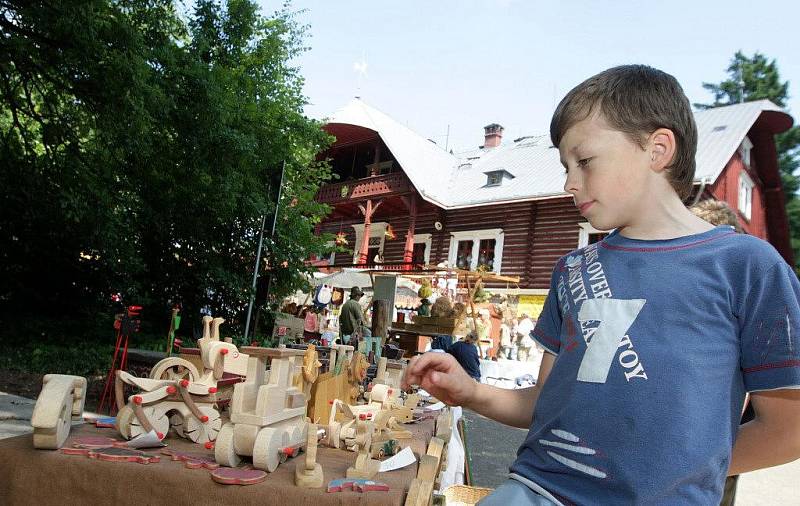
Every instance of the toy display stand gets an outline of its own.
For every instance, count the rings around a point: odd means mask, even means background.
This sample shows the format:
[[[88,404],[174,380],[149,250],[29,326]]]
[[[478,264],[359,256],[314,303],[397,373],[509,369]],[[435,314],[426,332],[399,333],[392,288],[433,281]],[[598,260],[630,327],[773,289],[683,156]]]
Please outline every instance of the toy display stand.
[[[372,492],[342,491],[334,494],[326,492],[325,486],[318,488],[296,487],[295,482],[295,467],[307,460],[302,452],[291,464],[279,466],[260,483],[244,486],[223,485],[212,481],[208,468],[188,469],[182,461],[174,461],[163,453],[160,462],[144,465],[125,462],[111,462],[34,449],[31,434],[0,441],[0,475],[14,478],[0,481],[0,496],[4,505],[63,504],[268,504],[273,501],[285,504],[312,504],[319,506],[356,502],[360,504],[385,505],[402,505],[411,482],[417,474],[416,465],[376,475],[374,480],[388,485],[389,491]],[[320,464],[324,472],[324,483],[346,476],[347,469],[353,466],[357,457],[355,453],[321,446],[317,448],[315,462]],[[427,445],[434,433],[434,421],[429,419],[408,426],[414,435],[409,445],[417,455],[426,454]],[[113,429],[97,429],[91,424],[74,425],[65,445],[70,447],[72,438],[95,436],[119,437]],[[182,438],[171,438],[166,441],[170,450],[213,457],[213,452]],[[160,454],[150,449],[149,453]]]

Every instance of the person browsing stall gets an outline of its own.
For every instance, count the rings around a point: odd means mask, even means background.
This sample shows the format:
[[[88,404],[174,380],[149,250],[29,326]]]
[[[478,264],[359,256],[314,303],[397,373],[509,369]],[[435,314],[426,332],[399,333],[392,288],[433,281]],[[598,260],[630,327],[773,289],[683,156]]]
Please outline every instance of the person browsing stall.
[[[595,229],[614,231],[599,242],[569,253],[555,263],[548,295],[532,336],[546,349],[536,386],[510,391],[472,381],[453,358],[443,354],[426,354],[413,358],[404,374],[403,386],[418,385],[449,405],[461,405],[500,422],[530,430],[510,469],[510,478],[479,504],[627,504],[718,505],[726,476],[791,462],[800,456],[800,314],[798,277],[770,244],[727,227],[715,227],[692,214],[684,204],[694,181],[697,130],[689,103],[675,77],[643,65],[626,65],[600,72],[572,89],[557,107],[551,122],[551,139],[567,172],[564,190],[572,195],[579,212]],[[756,419],[739,427],[739,418],[746,391],[750,393]]]
[[[349,344],[352,335],[358,330],[361,331],[362,328],[366,326],[362,308],[359,302],[364,293],[359,287],[356,286],[351,288],[350,297],[342,306],[339,318],[340,330],[343,344]]]

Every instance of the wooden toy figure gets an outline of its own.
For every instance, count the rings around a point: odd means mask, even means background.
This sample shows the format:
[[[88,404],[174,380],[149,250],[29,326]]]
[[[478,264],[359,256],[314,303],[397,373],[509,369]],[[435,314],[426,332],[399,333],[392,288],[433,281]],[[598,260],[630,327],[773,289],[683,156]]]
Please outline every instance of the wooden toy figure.
[[[358,453],[354,466],[347,469],[346,474],[346,478],[361,478],[370,479],[380,471],[380,461],[371,458],[372,435],[375,429],[373,422],[361,421],[357,421],[355,442],[358,448]]]
[[[43,387],[35,405],[31,419],[31,424],[34,430],[33,439],[34,447],[42,449],[58,449],[63,445],[70,431],[73,416],[82,416],[85,399],[87,381],[84,377],[54,374],[48,374],[43,377]]]
[[[308,423],[305,458],[298,462],[295,469],[295,482],[296,486],[310,488],[318,488],[322,487],[324,478],[322,468],[320,464],[316,462],[317,442],[317,425],[312,423]]]

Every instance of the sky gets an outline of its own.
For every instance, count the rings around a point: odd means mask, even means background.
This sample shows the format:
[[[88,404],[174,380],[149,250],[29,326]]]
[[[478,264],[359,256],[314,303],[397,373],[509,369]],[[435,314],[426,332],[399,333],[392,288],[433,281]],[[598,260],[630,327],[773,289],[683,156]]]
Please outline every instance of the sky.
[[[790,81],[788,110],[800,121],[800,58],[796,36],[800,14],[800,2],[767,0],[761,2],[702,0],[687,1],[571,0],[543,2],[536,0],[440,0],[418,1],[294,0],[291,8],[302,11],[297,19],[308,26],[306,45],[311,48],[296,61],[305,79],[306,114],[321,119],[332,114],[356,96],[443,147],[457,151],[475,148],[483,143],[483,126],[497,122],[505,127],[504,143],[521,136],[548,133],[550,117],[558,102],[571,88],[600,71],[619,64],[643,63],[671,73],[679,80],[691,102],[712,102],[712,95],[701,87],[703,82],[720,82],[728,76],[725,70],[737,49],[751,56],[756,50],[777,61],[782,79]],[[277,2],[260,0],[265,15],[278,8]]]

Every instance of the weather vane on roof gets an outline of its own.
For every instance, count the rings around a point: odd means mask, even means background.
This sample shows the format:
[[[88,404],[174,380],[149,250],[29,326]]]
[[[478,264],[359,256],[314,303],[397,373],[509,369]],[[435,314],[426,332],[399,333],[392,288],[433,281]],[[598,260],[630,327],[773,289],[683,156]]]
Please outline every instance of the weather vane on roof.
[[[368,76],[367,71],[368,65],[364,51],[362,54],[360,61],[354,62],[353,66],[353,70],[357,73],[358,77],[357,93],[360,95],[362,86],[364,79]]]

